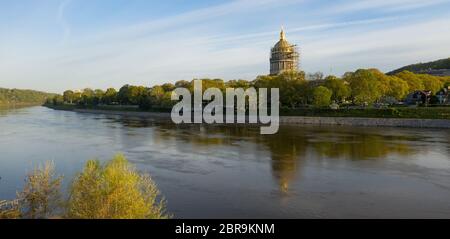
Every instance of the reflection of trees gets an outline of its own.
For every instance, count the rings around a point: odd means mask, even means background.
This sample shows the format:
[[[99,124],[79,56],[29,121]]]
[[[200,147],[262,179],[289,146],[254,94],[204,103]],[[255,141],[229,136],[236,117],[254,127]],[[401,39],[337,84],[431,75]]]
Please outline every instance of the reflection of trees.
[[[407,142],[416,141],[418,136],[408,136],[385,133],[379,133],[380,129],[351,128],[343,127],[314,127],[282,126],[276,135],[260,135],[259,127],[247,127],[236,125],[175,125],[169,122],[148,122],[136,120],[120,120],[124,125],[130,127],[147,127],[154,126],[154,140],[163,142],[176,141],[196,147],[207,148],[222,145],[239,145],[241,141],[251,142],[264,147],[270,153],[272,174],[278,183],[281,191],[287,192],[290,184],[297,177],[302,164],[302,160],[309,160],[325,158],[329,160],[377,160],[384,159],[393,154],[404,155],[410,155],[416,152]],[[311,158],[306,159],[306,152],[310,152]]]
[[[352,160],[364,160],[377,158],[380,159],[386,158],[389,154],[410,155],[414,150],[404,143],[400,142],[407,138],[400,136],[394,138],[385,136],[365,133],[358,133],[356,132],[351,135],[344,135],[334,138],[334,140],[322,140],[310,143],[311,145],[319,155],[331,158],[346,158]]]

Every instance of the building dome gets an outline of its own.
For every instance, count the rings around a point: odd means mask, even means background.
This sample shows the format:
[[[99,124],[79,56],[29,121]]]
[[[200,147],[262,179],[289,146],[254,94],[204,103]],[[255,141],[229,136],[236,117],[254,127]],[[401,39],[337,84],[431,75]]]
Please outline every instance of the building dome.
[[[286,39],[285,34],[283,28],[280,33],[280,39],[275,45],[273,48],[275,51],[275,49],[278,50],[288,49],[291,48],[292,44],[289,43]]]
[[[286,71],[294,70],[294,71],[298,70],[298,66],[299,56],[298,51],[295,45],[290,44],[286,39],[285,34],[283,28],[280,33],[280,39],[271,50],[270,67],[270,75],[276,75]]]
[[[272,48],[278,50],[287,49],[291,47],[292,45],[287,41],[283,39],[281,39],[275,44],[276,45]]]

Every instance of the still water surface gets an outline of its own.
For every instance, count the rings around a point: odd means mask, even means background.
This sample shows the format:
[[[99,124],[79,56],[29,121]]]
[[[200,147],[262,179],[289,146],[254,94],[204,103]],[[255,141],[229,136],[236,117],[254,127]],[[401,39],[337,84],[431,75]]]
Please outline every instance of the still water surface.
[[[66,183],[77,171],[81,170],[86,160],[95,158],[105,161],[120,151],[141,170],[151,174],[168,201],[168,210],[178,218],[384,218],[408,218],[415,217],[438,218],[450,218],[450,134],[447,130],[349,127],[282,126],[278,134],[270,136],[259,134],[259,128],[232,126],[176,126],[170,123],[117,116],[86,114],[51,110],[43,107],[35,107],[0,111],[0,199],[13,199],[17,190],[21,189],[25,175],[36,164],[49,160],[54,160],[58,171],[66,176]]]

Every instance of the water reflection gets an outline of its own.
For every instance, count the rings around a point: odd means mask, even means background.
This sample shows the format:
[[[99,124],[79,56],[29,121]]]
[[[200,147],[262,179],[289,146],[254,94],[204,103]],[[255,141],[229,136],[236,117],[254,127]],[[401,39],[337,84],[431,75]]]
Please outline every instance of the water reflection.
[[[126,127],[137,128],[154,127],[154,141],[167,142],[177,140],[190,145],[195,149],[219,146],[228,146],[239,145],[244,141],[256,144],[270,153],[272,174],[278,183],[280,191],[288,193],[290,181],[295,181],[302,166],[302,161],[307,157],[307,153],[312,151],[320,157],[314,157],[319,160],[323,158],[338,160],[383,160],[392,155],[411,156],[419,151],[411,146],[411,142],[422,140],[424,138],[416,135],[388,134],[380,134],[378,130],[363,128],[359,131],[354,128],[336,127],[304,128],[296,126],[282,126],[278,134],[272,135],[260,135],[258,127],[245,127],[237,125],[228,126],[188,125],[175,125],[169,122],[152,121],[135,118],[114,118],[115,121]]]

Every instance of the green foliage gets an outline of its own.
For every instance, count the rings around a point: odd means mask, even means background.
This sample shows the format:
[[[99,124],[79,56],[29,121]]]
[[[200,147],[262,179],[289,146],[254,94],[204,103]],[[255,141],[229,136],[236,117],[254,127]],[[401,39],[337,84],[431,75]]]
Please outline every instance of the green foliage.
[[[88,161],[84,169],[73,181],[68,206],[68,218],[97,219],[154,219],[169,218],[165,213],[165,201],[160,197],[160,193],[155,184],[149,176],[144,174],[139,174],[134,167],[132,167],[122,155],[116,155],[113,160],[105,164],[101,164],[99,161],[93,160]]]
[[[280,92],[280,102],[282,106],[287,107],[295,107],[300,105],[306,103],[307,99],[307,84],[305,78],[305,73],[301,72],[288,71],[276,76],[258,76],[253,85],[257,88],[279,88]]]
[[[107,104],[112,104],[117,101],[117,91],[113,88],[108,88],[104,94],[102,98],[102,103]]]
[[[268,75],[258,76],[254,81],[238,80],[233,80],[226,82],[221,79],[202,79],[203,92],[210,87],[218,88],[224,92],[226,88],[241,88],[246,89],[251,87],[260,88],[278,88],[280,92],[280,105],[285,108],[296,108],[311,104],[317,104],[314,95],[316,88],[323,86],[332,91],[331,100],[337,103],[345,103],[350,100],[356,104],[370,104],[387,99],[393,99],[388,102],[404,100],[408,94],[418,90],[431,90],[435,95],[445,84],[450,85],[450,77],[439,77],[403,71],[393,76],[385,74],[376,69],[360,69],[355,72],[346,72],[342,78],[334,76],[329,76],[323,79],[323,74],[319,73],[307,75],[310,80],[306,80],[305,72],[288,71],[278,75]],[[171,100],[171,94],[174,89],[181,87],[186,88],[193,93],[194,81],[186,81],[182,80],[174,84],[168,83],[161,85],[156,85],[150,88],[142,86],[124,85],[118,92],[112,87],[103,92],[100,88],[96,90],[86,89],[81,92],[64,91],[63,98],[56,96],[52,102],[60,107],[63,103],[80,105],[84,108],[95,107],[103,108],[108,105],[137,106],[142,110],[159,111],[168,111],[176,102]]]
[[[320,87],[315,88],[313,94],[313,105],[317,107],[325,107],[330,105],[331,103],[332,91],[327,88],[323,86],[318,86]]]
[[[408,71],[403,71],[395,75],[396,76],[401,79],[402,79],[408,83],[410,92],[411,91],[422,90],[426,89],[423,83],[421,78],[418,75]]]
[[[421,78],[424,86],[425,91],[426,90],[430,90],[434,94],[441,90],[443,86],[443,82],[437,77],[429,75],[420,75]]]
[[[43,165],[36,168],[26,177],[25,184],[23,191],[18,194],[21,210],[24,218],[48,218],[54,215],[55,211],[61,206],[61,201],[60,188],[62,180],[62,177],[55,174],[55,168],[53,162],[47,162]]]
[[[377,78],[375,74],[370,70],[360,69],[355,72],[348,74],[345,78],[346,81],[349,82],[351,90],[351,96],[354,103],[361,104],[366,104],[364,103],[370,104],[376,101],[381,98],[382,94],[381,83]]]
[[[67,102],[71,104],[74,103],[75,99],[75,95],[73,91],[72,90],[68,90],[64,92],[63,95],[64,102]]]
[[[53,97],[52,101],[53,105],[60,105],[64,104],[64,97],[59,95],[57,95]]]
[[[350,92],[350,88],[346,82],[334,76],[328,76],[325,80],[325,87],[326,87],[332,91],[332,95],[331,99],[336,102],[341,102],[350,96],[351,90]]]
[[[385,95],[388,96],[394,97],[395,99],[400,100],[404,99],[410,91],[409,85],[406,81],[399,78],[395,76],[390,76],[388,82],[388,89]]]

